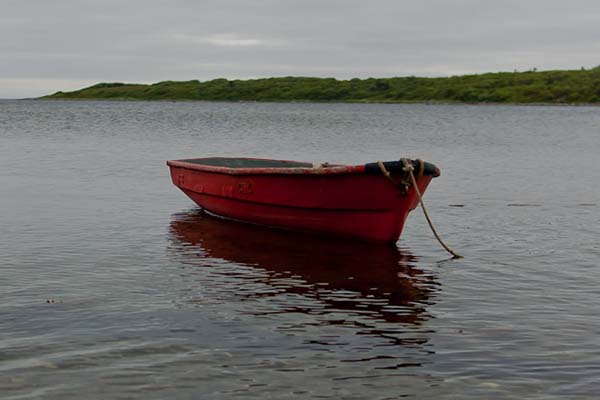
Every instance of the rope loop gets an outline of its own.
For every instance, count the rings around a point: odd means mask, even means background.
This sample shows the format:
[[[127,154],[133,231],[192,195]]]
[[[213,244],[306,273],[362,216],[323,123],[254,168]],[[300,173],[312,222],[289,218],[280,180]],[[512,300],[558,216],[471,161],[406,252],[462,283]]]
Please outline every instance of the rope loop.
[[[411,184],[407,174],[405,172],[405,176],[402,176],[400,180],[394,180],[382,161],[378,159],[377,163],[383,175],[396,187],[400,190],[403,195],[407,194]]]
[[[377,164],[381,171],[383,175],[393,183],[395,184],[395,183],[391,177],[391,175],[381,160],[379,160],[378,159]]]

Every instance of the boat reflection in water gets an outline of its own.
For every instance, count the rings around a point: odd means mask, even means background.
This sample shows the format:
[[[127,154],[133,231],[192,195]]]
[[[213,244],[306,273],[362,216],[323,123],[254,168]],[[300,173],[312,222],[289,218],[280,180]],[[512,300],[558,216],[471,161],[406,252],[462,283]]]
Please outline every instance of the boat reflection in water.
[[[213,277],[201,285],[229,285],[229,291],[239,300],[263,299],[271,296],[271,313],[298,312],[320,315],[333,314],[360,315],[361,319],[376,320],[386,323],[418,325],[429,318],[426,308],[438,288],[434,273],[421,271],[413,265],[417,259],[406,251],[392,247],[359,242],[343,241],[261,227],[213,217],[196,210],[173,215],[170,227],[172,241],[171,251],[183,264],[212,267]],[[219,282],[215,282],[214,273],[220,275]],[[298,301],[298,295],[307,301]]]

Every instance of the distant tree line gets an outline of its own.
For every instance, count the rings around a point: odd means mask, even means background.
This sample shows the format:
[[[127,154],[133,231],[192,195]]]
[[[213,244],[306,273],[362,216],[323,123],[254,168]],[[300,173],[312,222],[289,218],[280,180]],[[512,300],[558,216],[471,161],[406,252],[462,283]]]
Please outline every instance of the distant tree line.
[[[243,80],[218,79],[202,82],[197,80],[180,82],[176,81],[165,81],[149,85],[117,83],[102,83],[72,92],[60,92],[44,97],[48,99],[115,99],[138,100],[189,100],[282,102],[295,101],[318,102],[372,102],[395,103],[426,102],[479,103],[600,103],[600,66],[592,69],[544,71],[506,72],[434,78],[428,78],[411,76],[405,77],[338,80],[333,78],[289,77]]]

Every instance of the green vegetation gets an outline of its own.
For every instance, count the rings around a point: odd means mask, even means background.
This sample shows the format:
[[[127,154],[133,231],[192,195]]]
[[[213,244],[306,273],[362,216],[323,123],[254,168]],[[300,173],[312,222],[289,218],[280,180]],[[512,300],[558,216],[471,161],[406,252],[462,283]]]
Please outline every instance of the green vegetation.
[[[389,103],[420,102],[507,103],[600,103],[600,66],[590,70],[506,72],[436,78],[409,77],[338,80],[331,78],[288,77],[248,80],[237,80],[217,79],[205,82],[195,80],[183,82],[165,81],[149,85],[116,83],[102,83],[73,92],[60,92],[43,97],[47,99],[112,99],[135,100],[200,100],[223,101],[267,101],[280,102],[295,101],[318,102],[378,102]]]

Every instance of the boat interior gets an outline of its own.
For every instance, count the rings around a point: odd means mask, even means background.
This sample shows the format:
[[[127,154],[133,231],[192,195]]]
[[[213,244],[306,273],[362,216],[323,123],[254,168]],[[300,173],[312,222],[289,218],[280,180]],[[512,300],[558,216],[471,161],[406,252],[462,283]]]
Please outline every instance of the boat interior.
[[[243,158],[211,157],[213,158],[203,158],[179,160],[180,161],[200,165],[231,168],[310,168],[313,166],[311,163],[292,161],[263,159]]]

